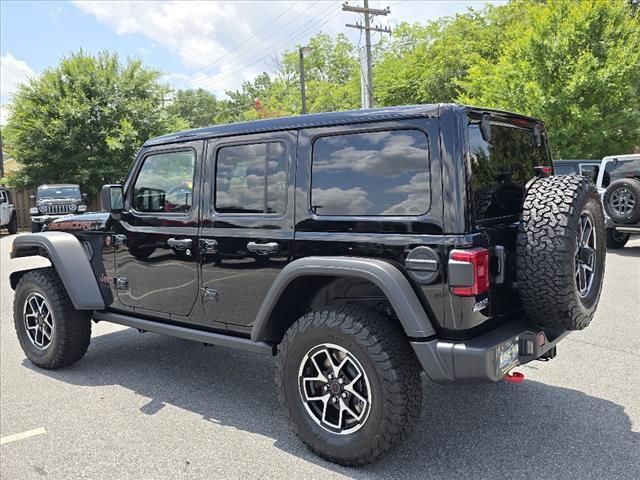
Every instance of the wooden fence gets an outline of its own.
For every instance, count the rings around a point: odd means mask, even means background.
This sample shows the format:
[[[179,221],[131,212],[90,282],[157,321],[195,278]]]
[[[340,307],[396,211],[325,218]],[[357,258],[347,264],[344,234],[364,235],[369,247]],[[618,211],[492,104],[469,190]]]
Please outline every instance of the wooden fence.
[[[29,210],[34,205],[30,197],[35,194],[35,189],[23,189],[9,188],[12,202],[17,212],[18,226],[21,229],[25,229],[29,230],[31,224]],[[100,211],[101,209],[98,195],[92,195],[89,199],[89,203],[87,211]]]
[[[30,221],[29,208],[34,205],[30,198],[31,195],[35,195],[35,189],[21,189],[9,188],[11,200],[16,210],[17,214],[18,228],[30,228]]]

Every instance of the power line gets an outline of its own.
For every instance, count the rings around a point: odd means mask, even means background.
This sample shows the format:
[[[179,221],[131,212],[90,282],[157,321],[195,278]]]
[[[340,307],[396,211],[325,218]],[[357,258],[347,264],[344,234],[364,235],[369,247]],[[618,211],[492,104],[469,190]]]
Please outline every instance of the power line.
[[[307,25],[315,20],[311,19],[295,29],[275,46],[269,48],[269,53],[265,54],[266,50],[259,52],[253,52],[258,54],[249,57],[247,61],[255,60],[248,64],[249,65],[240,66],[228,72],[217,78],[206,81],[201,85],[206,86],[213,86],[233,76],[238,73],[243,71],[264,60],[269,56],[274,48],[279,48],[284,45],[288,44],[291,40],[295,40],[299,37],[292,38],[294,35],[304,29],[304,36],[308,32]],[[334,5],[330,5],[327,9],[322,10],[321,14],[334,7]],[[315,28],[313,25],[311,29]]]
[[[343,4],[342,11],[358,13],[364,15],[364,24],[357,23],[345,25],[350,28],[355,28],[365,32],[365,56],[366,74],[363,79],[366,87],[362,100],[362,107],[367,108],[374,107],[373,82],[371,42],[371,32],[374,31],[382,33],[391,33],[390,27],[372,26],[370,20],[377,16],[387,16],[390,12],[390,8],[382,9],[369,8],[368,0],[363,0],[363,7],[355,6],[350,6],[347,1]]]
[[[342,12],[339,8],[337,11],[330,12],[314,22],[309,28],[304,29],[304,26],[293,31],[281,42],[269,49],[269,53],[264,54],[265,51],[259,52],[260,55],[265,54],[249,64],[230,71],[226,73],[222,76],[202,83],[201,87],[212,87],[237,74],[248,69],[266,59],[272,54],[273,50],[278,50],[289,44],[307,36],[312,32],[326,24]],[[333,5],[321,12],[325,12],[335,6]],[[305,30],[294,37],[301,29]],[[306,22],[305,25],[313,21],[313,18],[310,22]]]
[[[256,37],[268,27],[275,23],[279,19],[295,6],[299,1],[293,3],[281,13],[257,31],[247,38],[232,51],[231,49],[226,53],[222,55],[206,65],[200,68],[200,70],[205,70],[213,66],[221,60],[227,57],[232,53],[239,53],[239,50],[251,40]],[[318,3],[316,1],[314,5]]]

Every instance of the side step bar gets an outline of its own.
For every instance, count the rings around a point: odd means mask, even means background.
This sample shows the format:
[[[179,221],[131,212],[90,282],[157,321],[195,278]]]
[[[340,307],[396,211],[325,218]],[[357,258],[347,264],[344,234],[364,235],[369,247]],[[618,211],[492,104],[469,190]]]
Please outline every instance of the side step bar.
[[[246,338],[237,337],[204,331],[196,329],[141,319],[139,318],[112,312],[107,312],[93,311],[93,319],[96,321],[103,321],[122,325],[146,331],[189,340],[225,347],[234,348],[260,354],[269,355],[275,355],[275,345],[263,342],[254,342]]]

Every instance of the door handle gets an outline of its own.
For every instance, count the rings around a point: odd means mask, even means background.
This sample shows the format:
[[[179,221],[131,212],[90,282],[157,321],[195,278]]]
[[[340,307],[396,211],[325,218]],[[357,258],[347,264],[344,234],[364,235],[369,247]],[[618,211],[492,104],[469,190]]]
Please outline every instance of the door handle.
[[[171,247],[180,248],[184,249],[187,248],[191,248],[192,244],[192,240],[190,239],[182,239],[170,238],[167,240],[167,244]]]
[[[252,242],[247,243],[247,248],[249,251],[265,255],[273,253],[277,253],[279,249],[279,246],[277,242],[260,243]]]
[[[204,254],[213,254],[217,253],[218,249],[218,242],[214,239],[201,239],[201,246]]]

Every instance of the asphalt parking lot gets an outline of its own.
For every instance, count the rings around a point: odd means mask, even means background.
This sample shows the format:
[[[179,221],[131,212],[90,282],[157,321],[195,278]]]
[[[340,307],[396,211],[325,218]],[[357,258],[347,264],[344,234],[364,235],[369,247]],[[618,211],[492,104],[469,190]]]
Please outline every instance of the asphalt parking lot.
[[[549,363],[537,362],[519,369],[528,379],[522,384],[439,386],[423,380],[423,414],[413,436],[385,461],[362,469],[341,468],[313,456],[289,431],[275,398],[273,359],[222,348],[212,347],[102,323],[94,326],[91,346],[84,359],[71,367],[55,371],[38,370],[26,361],[15,336],[12,315],[13,292],[7,279],[10,271],[39,265],[33,257],[9,261],[10,244],[15,236],[2,235],[0,242],[1,293],[0,344],[0,477],[4,480],[50,479],[349,478],[412,478],[640,479],[640,238],[633,239],[625,249],[608,253],[604,288],[596,318],[587,330],[571,334],[558,348],[558,357]]]

